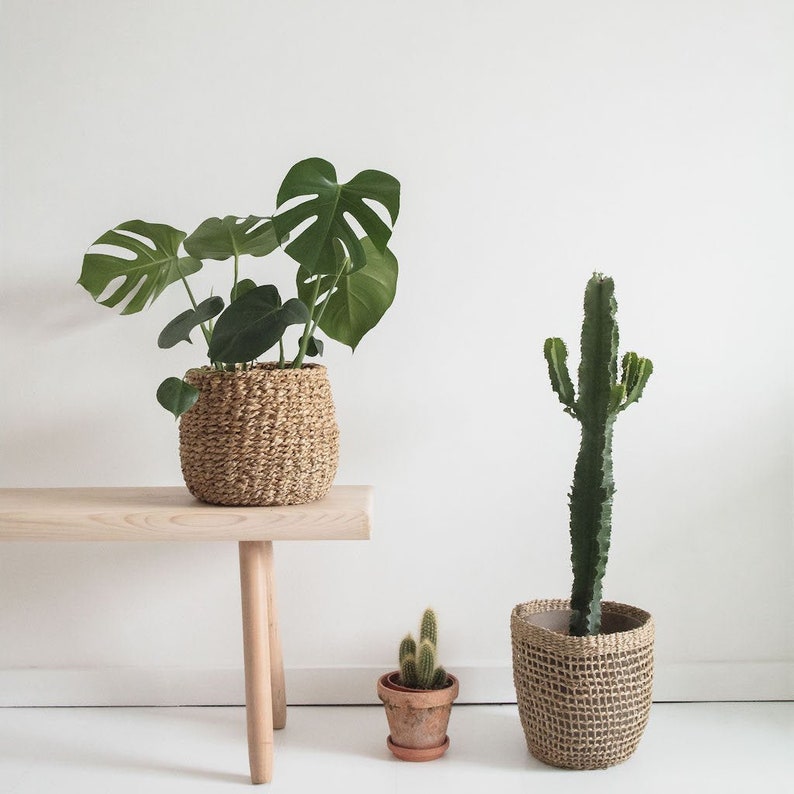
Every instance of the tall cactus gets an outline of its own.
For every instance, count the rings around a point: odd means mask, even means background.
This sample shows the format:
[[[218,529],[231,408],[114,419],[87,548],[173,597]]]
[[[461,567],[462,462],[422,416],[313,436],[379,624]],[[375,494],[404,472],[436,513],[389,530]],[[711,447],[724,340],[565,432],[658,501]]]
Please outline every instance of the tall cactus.
[[[399,650],[400,680],[401,684],[407,688],[428,690],[444,688],[447,684],[448,677],[445,669],[437,664],[437,639],[438,635],[436,614],[429,607],[423,614],[420,627],[420,640],[418,645],[411,634],[406,635],[401,642]]]
[[[613,279],[595,273],[585,289],[578,390],[577,398],[566,364],[567,348],[560,338],[548,338],[543,346],[552,386],[566,412],[581,422],[581,444],[575,468],[570,500],[571,559],[573,572],[571,634],[580,636],[598,634],[600,630],[602,585],[610,544],[612,508],[612,498],[615,491],[612,462],[612,440],[614,423],[618,414],[640,398],[653,369],[652,362],[630,351],[622,358],[621,381],[617,381],[618,330]]]

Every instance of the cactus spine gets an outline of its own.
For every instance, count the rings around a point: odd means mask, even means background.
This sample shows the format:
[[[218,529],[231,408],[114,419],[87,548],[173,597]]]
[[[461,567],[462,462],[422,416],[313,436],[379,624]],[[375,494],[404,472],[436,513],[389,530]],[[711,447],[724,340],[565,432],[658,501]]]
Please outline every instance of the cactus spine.
[[[420,640],[418,645],[411,634],[406,635],[401,642],[399,650],[400,682],[403,686],[413,689],[440,689],[447,685],[447,674],[443,667],[438,665],[437,652],[437,639],[438,635],[436,614],[429,607],[423,614],[420,627]]]
[[[630,351],[622,358],[621,381],[617,380],[618,331],[613,279],[595,273],[588,283],[585,292],[577,398],[566,364],[567,348],[560,338],[547,338],[544,347],[552,387],[567,413],[581,423],[581,444],[576,463],[570,498],[571,559],[573,572],[571,634],[580,636],[598,634],[600,630],[602,585],[610,547],[612,500],[615,491],[612,463],[612,440],[614,423],[618,414],[640,398],[653,369],[652,362]]]

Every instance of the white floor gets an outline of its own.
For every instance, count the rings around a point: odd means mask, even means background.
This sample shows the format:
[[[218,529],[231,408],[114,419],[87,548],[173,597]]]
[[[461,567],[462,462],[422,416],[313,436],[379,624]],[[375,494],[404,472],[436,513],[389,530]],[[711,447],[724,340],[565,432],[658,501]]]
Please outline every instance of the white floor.
[[[387,794],[391,792],[485,794],[580,792],[598,793],[711,792],[747,794],[789,791],[794,777],[794,703],[712,703],[708,704],[654,704],[648,729],[636,754],[626,764],[608,770],[585,772],[558,770],[540,764],[527,754],[515,706],[455,706],[450,725],[451,748],[443,760],[413,765],[393,759],[385,747],[386,723],[381,707],[290,707],[287,729],[276,734],[275,779],[268,789],[276,794]],[[140,792],[163,794],[246,791],[249,784],[243,708],[0,708],[0,794],[79,794]]]

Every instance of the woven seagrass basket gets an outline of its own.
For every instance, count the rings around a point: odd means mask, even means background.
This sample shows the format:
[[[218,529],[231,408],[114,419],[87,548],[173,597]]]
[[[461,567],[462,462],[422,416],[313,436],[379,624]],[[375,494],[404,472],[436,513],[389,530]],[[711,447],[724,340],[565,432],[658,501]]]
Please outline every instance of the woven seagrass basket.
[[[180,455],[183,475],[189,491],[200,500],[219,505],[276,505],[303,504],[323,497],[332,485],[338,465],[338,431],[330,385],[325,367],[311,364],[299,369],[278,369],[276,363],[258,364],[246,371],[222,372],[207,367],[188,371],[184,379],[200,390],[199,400],[180,418]]]
[[[537,600],[515,606],[511,616],[514,679],[521,721],[529,750],[537,759],[554,766],[575,769],[605,768],[625,761],[636,749],[648,721],[652,693],[654,625],[650,614],[634,607],[613,602],[602,602],[602,634],[582,637],[567,635],[571,602],[564,600]]]

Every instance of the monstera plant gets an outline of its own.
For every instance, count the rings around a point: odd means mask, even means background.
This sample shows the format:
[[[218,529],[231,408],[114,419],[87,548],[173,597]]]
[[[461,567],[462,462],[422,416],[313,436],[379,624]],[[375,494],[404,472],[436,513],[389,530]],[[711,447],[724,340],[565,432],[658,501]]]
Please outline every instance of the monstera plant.
[[[157,340],[161,349],[191,341],[197,327],[205,340],[210,366],[219,371],[245,370],[264,354],[278,345],[278,367],[300,369],[306,358],[323,354],[322,334],[355,349],[365,334],[375,326],[394,300],[398,271],[397,261],[387,246],[399,212],[400,184],[394,177],[377,170],[362,171],[347,183],[339,184],[334,165],[318,157],[300,161],[288,171],[277,194],[276,209],[291,205],[270,217],[213,217],[203,221],[191,234],[163,224],[130,220],[101,235],[86,253],[78,282],[103,306],[121,307],[121,315],[133,314],[152,304],[171,284],[181,283],[189,301],[189,307],[165,325]],[[241,277],[241,258],[261,258],[281,247],[296,263],[296,296],[283,301],[275,285]],[[170,377],[157,390],[158,401],[178,418],[198,400],[198,390],[183,378]],[[226,287],[198,300],[189,281],[210,260],[233,263],[233,272],[224,271]],[[283,336],[289,326],[303,326],[295,352],[287,355]],[[365,235],[360,237],[348,218],[355,221]],[[380,214],[372,205],[383,207]]]

